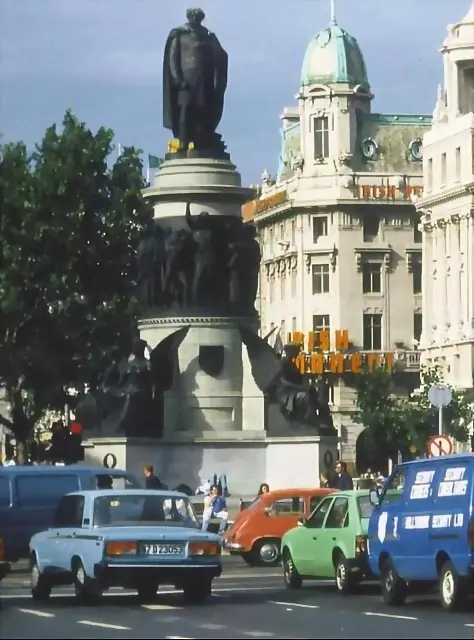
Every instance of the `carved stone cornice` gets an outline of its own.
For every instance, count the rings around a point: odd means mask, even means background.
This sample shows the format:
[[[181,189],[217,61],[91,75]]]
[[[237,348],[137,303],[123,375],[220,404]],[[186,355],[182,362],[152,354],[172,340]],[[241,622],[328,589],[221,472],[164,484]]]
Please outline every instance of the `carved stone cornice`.
[[[355,248],[354,251],[357,269],[360,273],[362,271],[364,262],[369,258],[380,259],[386,273],[390,270],[391,262],[392,248],[390,244],[385,246]]]
[[[335,244],[332,248],[328,248],[313,250],[309,250],[304,252],[307,271],[310,274],[312,262],[312,258],[316,256],[327,256],[329,260],[329,263],[333,272],[335,272],[337,264],[337,259],[338,251]]]

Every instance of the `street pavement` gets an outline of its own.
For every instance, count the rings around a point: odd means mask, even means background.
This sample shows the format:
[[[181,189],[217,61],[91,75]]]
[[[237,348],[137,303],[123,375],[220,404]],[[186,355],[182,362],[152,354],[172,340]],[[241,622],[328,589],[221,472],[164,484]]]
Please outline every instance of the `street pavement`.
[[[115,589],[108,593],[100,603],[90,606],[77,605],[71,588],[57,588],[48,604],[38,604],[32,601],[29,594],[28,576],[25,572],[16,570],[0,584],[0,636],[8,639],[74,638],[109,639],[156,638],[172,640],[234,639],[372,638],[453,638],[474,640],[474,611],[450,615],[440,610],[435,593],[429,597],[411,599],[403,608],[391,609],[383,605],[376,585],[365,585],[357,596],[340,597],[329,582],[309,582],[301,590],[289,591],[283,587],[281,568],[249,568],[238,558],[224,558],[225,566],[223,576],[215,581],[213,594],[208,603],[201,606],[185,606],[180,593],[166,588],[159,589],[156,604],[143,606],[138,603],[134,593]]]

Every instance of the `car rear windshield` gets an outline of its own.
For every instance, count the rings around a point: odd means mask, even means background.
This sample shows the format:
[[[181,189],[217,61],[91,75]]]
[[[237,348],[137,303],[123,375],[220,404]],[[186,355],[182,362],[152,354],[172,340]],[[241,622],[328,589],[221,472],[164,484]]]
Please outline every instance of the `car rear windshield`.
[[[94,526],[183,526],[197,528],[198,522],[192,506],[188,499],[174,496],[138,495],[129,495],[122,494],[115,496],[103,496],[95,498],[94,505]]]

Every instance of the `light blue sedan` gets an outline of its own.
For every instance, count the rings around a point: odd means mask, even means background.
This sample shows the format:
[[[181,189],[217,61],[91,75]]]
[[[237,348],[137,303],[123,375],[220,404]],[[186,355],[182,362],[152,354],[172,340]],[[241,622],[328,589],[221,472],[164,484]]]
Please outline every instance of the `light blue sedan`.
[[[137,590],[142,602],[153,601],[161,584],[170,584],[183,591],[185,600],[191,603],[202,603],[211,593],[212,580],[220,575],[222,570],[220,537],[215,534],[204,532],[200,529],[194,510],[187,496],[178,492],[147,490],[103,490],[71,493],[63,497],[58,506],[51,528],[33,536],[30,542],[31,576],[31,593],[35,600],[46,601],[55,585],[73,584],[77,598],[83,599],[98,598],[108,587],[117,586]]]

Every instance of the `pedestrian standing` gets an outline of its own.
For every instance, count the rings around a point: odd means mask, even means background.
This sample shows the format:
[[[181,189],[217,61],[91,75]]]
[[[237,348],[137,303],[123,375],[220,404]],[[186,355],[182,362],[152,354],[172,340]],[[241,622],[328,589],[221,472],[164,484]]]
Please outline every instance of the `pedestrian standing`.
[[[144,466],[145,485],[147,489],[163,490],[167,490],[168,486],[161,481],[155,474],[153,465],[148,464]]]
[[[334,471],[329,474],[326,485],[329,488],[345,491],[353,489],[353,481],[350,475],[347,470],[347,464],[342,460],[337,462]]]

